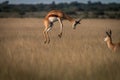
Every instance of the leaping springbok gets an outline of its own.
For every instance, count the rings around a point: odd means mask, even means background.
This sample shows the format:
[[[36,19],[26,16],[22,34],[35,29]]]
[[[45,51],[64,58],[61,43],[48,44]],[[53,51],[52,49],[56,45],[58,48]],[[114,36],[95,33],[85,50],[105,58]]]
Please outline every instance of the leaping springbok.
[[[44,23],[45,28],[43,32],[44,37],[45,39],[44,43],[49,43],[50,41],[49,34],[48,36],[48,31],[50,31],[52,29],[53,25],[54,22],[58,21],[60,24],[60,33],[58,35],[61,39],[62,35],[63,25],[62,20],[67,20],[71,22],[72,24],[73,29],[75,29],[77,24],[80,24],[81,19],[77,20],[76,20],[73,18],[69,16],[63,12],[59,10],[53,10],[51,11],[45,16]]]
[[[120,42],[118,43],[114,43],[112,42],[112,38],[111,34],[112,36],[112,31],[110,30],[108,31],[106,31],[107,36],[106,36],[104,40],[107,44],[108,48],[115,52],[119,50],[117,49],[120,49]]]

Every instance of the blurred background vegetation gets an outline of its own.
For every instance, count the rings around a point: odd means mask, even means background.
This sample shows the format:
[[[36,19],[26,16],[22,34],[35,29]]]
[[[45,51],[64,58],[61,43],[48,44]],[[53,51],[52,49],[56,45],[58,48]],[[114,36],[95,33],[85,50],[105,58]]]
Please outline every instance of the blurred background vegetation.
[[[49,11],[53,9],[61,10],[73,17],[78,18],[105,18],[120,19],[120,3],[101,3],[100,1],[98,2],[93,2],[89,1],[86,3],[81,3],[76,1],[68,3],[57,3],[57,5],[55,1],[54,1],[49,4],[40,3],[36,4],[9,4],[9,1],[5,1],[1,3],[0,4],[0,18],[18,17],[22,18],[31,17],[40,18],[44,17],[47,13]]]

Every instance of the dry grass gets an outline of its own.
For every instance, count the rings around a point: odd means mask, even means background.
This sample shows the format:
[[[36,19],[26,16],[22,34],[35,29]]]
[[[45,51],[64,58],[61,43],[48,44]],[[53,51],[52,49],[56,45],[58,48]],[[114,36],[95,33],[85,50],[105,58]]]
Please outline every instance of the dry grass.
[[[43,24],[42,19],[30,18],[23,19],[13,18],[9,18],[7,19],[0,19],[0,80],[120,80],[120,53],[114,53],[109,50],[103,40],[105,33],[106,28],[111,28],[113,31],[113,41],[116,42],[120,41],[120,20],[98,19],[86,19],[82,20],[82,24],[78,26],[76,30],[72,30],[70,22],[64,21],[64,33],[61,39],[60,40],[57,36],[59,31],[59,25],[57,22],[54,26],[51,32],[50,33],[51,40],[50,44],[44,44],[43,35],[42,37]]]

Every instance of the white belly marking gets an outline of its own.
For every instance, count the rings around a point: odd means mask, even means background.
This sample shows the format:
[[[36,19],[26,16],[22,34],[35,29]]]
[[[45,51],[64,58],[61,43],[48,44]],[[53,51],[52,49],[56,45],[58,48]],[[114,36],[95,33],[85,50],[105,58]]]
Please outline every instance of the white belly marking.
[[[58,21],[57,17],[49,17],[49,21],[52,22]]]

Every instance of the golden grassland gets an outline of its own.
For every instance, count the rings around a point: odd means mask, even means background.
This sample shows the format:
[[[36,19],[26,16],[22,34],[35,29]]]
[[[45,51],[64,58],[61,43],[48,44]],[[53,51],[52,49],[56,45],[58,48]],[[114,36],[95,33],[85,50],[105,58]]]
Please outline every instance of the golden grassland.
[[[50,33],[51,42],[48,44],[44,44],[44,39],[42,33],[42,32],[44,28],[43,23],[43,19],[35,18],[22,18],[24,19],[16,18],[3,18],[5,19],[0,19],[0,80],[120,80],[120,53],[115,53],[111,51],[107,48],[106,44],[103,40],[106,34],[105,33],[106,29],[112,29],[113,33],[112,35],[113,39],[113,42],[117,42],[120,41],[120,20],[104,19],[83,19],[76,29],[77,30],[73,30],[71,26],[71,23],[67,21],[64,21],[64,28],[63,35],[61,39],[57,36],[59,32],[59,24],[60,23],[56,22],[53,28],[49,33]]]

